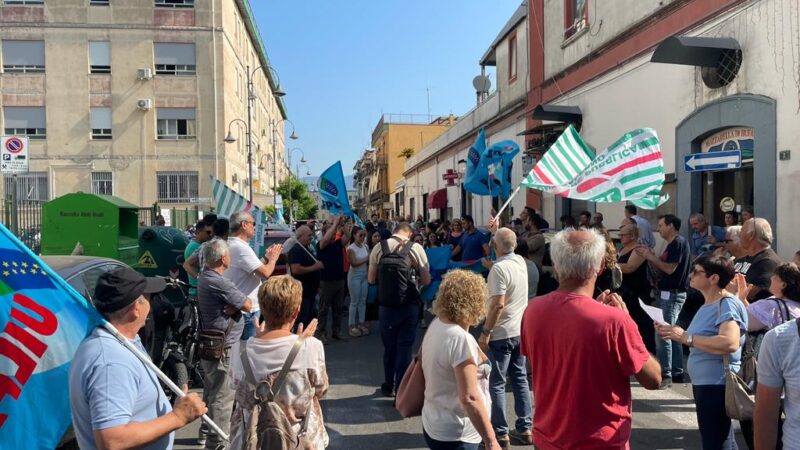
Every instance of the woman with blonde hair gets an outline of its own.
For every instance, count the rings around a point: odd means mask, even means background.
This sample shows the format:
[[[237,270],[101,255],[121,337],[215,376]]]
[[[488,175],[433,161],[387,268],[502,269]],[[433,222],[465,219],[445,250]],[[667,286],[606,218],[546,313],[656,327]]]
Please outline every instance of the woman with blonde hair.
[[[239,448],[244,439],[249,437],[251,444],[268,441],[266,448],[270,448],[270,436],[253,436],[256,426],[250,426],[251,413],[258,402],[255,387],[265,383],[270,385],[274,401],[284,413],[292,428],[289,433],[300,437],[300,448],[320,450],[328,446],[328,436],[324,426],[320,400],[325,394],[329,385],[322,342],[312,336],[317,326],[314,319],[304,333],[302,324],[298,326],[298,334],[293,334],[291,330],[299,314],[302,296],[302,284],[289,276],[272,276],[262,285],[257,293],[264,321],[259,325],[255,336],[234,346],[231,353],[231,379],[236,392],[235,398],[239,406],[233,413],[231,428],[231,448]],[[299,346],[282,385],[277,387],[279,375],[294,351],[295,344]]]
[[[485,301],[488,295],[486,285],[482,277],[475,273],[462,270],[454,270],[445,275],[432,308],[438,317],[429,325],[420,349],[421,363],[425,379],[425,397],[422,412],[423,434],[429,449],[454,449],[475,450],[482,441],[487,450],[500,450],[489,416],[488,376],[490,369],[487,358],[480,350],[477,342],[468,331],[470,326],[478,325],[485,315]]]

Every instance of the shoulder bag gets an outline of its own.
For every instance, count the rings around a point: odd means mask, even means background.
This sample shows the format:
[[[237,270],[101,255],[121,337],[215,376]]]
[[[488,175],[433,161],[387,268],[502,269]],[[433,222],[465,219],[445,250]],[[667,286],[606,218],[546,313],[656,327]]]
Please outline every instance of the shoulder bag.
[[[749,358],[743,359],[739,374],[730,369],[730,358],[729,354],[723,354],[723,369],[725,373],[725,406],[726,412],[729,418],[737,420],[752,420],[755,403],[755,387],[752,380],[744,380],[740,374],[749,378],[749,374],[754,374],[756,371],[756,362],[755,358]],[[718,318],[721,313],[721,305],[725,298],[722,298],[718,306]]]
[[[198,356],[204,360],[219,361],[223,357],[225,350],[225,344],[226,338],[232,328],[234,323],[234,319],[229,319],[227,328],[224,332],[219,330],[203,330],[199,333],[198,346]]]
[[[406,418],[413,417],[421,415],[424,402],[425,380],[421,360],[422,345],[421,343],[420,350],[407,369],[397,390],[395,401],[395,407],[402,416]]]

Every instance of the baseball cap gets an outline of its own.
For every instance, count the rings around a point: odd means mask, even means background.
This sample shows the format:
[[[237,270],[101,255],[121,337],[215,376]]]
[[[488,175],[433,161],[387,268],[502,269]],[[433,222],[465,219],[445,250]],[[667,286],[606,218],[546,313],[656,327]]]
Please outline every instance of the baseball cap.
[[[166,287],[165,279],[154,277],[146,277],[132,269],[128,267],[122,267],[102,274],[98,279],[93,299],[93,303],[96,309],[102,313],[112,313],[132,304],[141,294],[162,292]]]

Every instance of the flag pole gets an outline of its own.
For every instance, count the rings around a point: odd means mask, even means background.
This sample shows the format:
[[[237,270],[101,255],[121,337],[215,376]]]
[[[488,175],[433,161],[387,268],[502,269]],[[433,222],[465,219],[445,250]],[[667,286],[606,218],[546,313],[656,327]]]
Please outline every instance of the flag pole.
[[[137,348],[110,323],[104,319],[100,324],[117,339],[143,363],[156,374],[159,379],[164,383],[179,397],[183,397],[187,395],[146,356]],[[229,436],[210,418],[205,413],[201,418],[219,437],[225,441],[229,441]]]
[[[521,184],[517,186],[517,187],[512,193],[506,201],[499,210],[496,215],[492,220],[496,222],[502,213],[504,211],[521,188],[522,184]]]

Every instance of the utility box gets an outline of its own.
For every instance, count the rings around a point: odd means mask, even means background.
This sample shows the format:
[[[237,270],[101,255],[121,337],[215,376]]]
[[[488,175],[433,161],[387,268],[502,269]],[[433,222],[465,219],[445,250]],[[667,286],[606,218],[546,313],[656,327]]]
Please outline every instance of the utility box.
[[[189,241],[184,232],[176,228],[167,226],[152,226],[150,227],[139,227],[138,232],[139,257],[134,269],[146,276],[156,276],[177,278],[184,282],[188,283],[188,279],[185,271],[182,267],[184,260],[184,251]],[[167,289],[163,295],[168,298],[173,305],[180,306],[185,303],[181,291],[174,289]]]
[[[114,196],[98,195],[78,192],[64,195],[44,204],[42,210],[41,253],[45,255],[67,255],[76,254],[107,257],[113,258],[132,266],[136,265],[139,255],[138,232],[138,215],[139,207]]]

